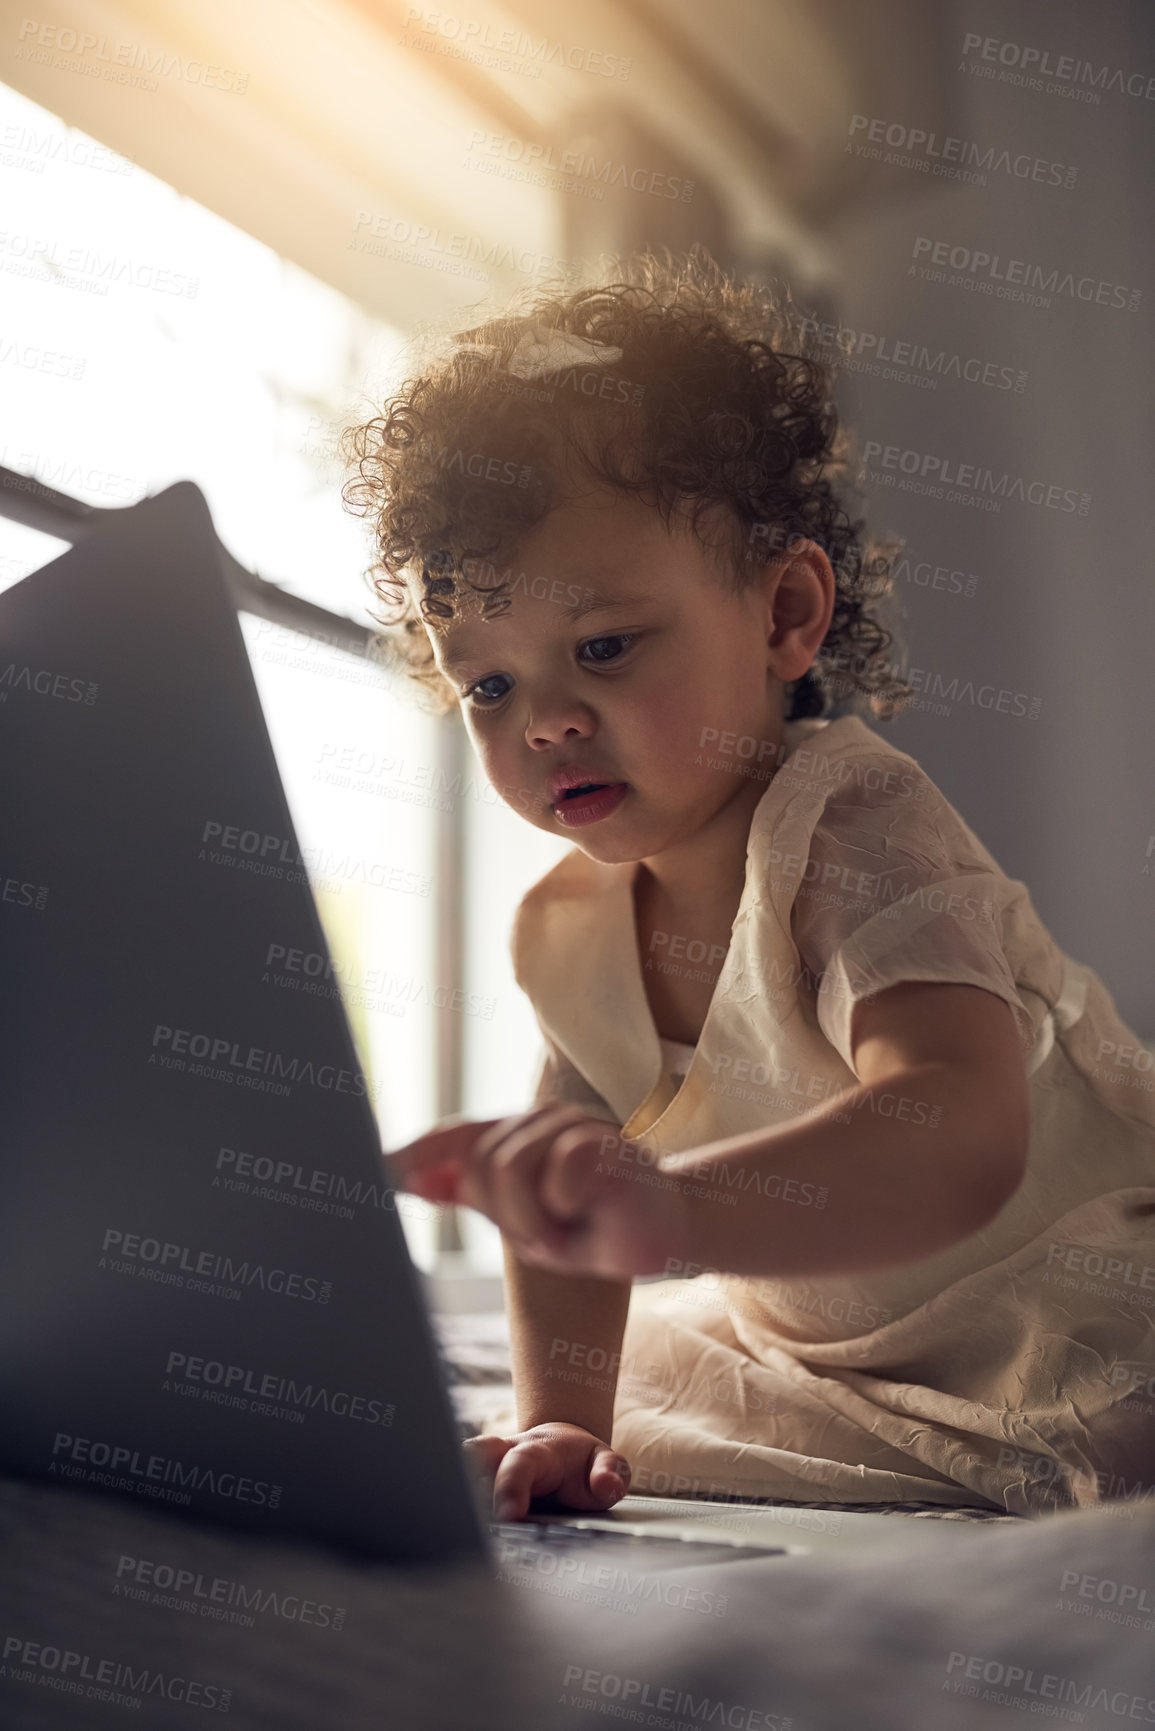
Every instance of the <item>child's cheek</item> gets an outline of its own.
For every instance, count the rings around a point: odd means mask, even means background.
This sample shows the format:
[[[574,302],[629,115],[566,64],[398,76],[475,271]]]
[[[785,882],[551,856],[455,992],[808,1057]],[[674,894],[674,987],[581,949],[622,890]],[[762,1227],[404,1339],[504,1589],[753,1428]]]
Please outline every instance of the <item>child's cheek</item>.
[[[699,714],[690,691],[679,687],[677,680],[661,684],[630,703],[626,719],[632,735],[647,760],[675,771],[692,771],[700,751],[700,739],[711,723]]]
[[[467,717],[466,727],[479,763],[486,778],[497,792],[517,810],[524,809],[526,802],[523,797],[519,804],[516,788],[511,785],[516,773],[509,760],[513,755],[508,748],[503,751],[497,738],[486,729],[484,722]],[[523,773],[517,778],[519,784],[526,779]]]

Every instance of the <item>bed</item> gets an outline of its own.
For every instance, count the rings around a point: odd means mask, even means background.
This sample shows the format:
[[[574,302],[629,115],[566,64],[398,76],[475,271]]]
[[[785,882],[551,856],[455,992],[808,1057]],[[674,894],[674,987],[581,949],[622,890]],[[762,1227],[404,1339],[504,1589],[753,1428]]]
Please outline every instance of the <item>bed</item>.
[[[264,1731],[556,1731],[614,1721],[669,1731],[718,1726],[763,1731],[961,1731],[1003,1724],[1016,1713],[1092,1727],[1155,1723],[1155,1507],[1129,1504],[1031,1519],[904,1505],[870,1544],[694,1570],[694,1593],[641,1594],[628,1615],[611,1596],[518,1589],[485,1569],[369,1567],[318,1547],[249,1538],[73,1488],[0,1479],[0,1723],[9,1731],[135,1723],[149,1731],[206,1723],[206,1714]],[[487,1404],[508,1396],[508,1357],[497,1318],[438,1323],[463,1435]],[[186,1570],[183,1587],[164,1571]]]

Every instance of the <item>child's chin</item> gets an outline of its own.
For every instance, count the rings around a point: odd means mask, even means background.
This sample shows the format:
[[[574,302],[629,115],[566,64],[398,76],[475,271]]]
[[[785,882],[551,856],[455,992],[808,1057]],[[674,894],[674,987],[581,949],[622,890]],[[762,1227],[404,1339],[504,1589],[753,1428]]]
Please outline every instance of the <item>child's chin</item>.
[[[636,838],[626,838],[605,833],[600,835],[589,832],[576,831],[566,835],[568,840],[591,858],[605,864],[622,864],[631,863],[647,858],[657,850],[638,842]]]

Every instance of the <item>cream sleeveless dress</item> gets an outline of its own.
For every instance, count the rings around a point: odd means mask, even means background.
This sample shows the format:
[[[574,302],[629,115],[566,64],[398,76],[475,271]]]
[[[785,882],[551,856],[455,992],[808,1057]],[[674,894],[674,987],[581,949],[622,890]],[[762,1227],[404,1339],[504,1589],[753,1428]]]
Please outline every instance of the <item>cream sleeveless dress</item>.
[[[659,1040],[646,999],[631,890],[634,864],[604,865],[573,849],[523,896],[510,940],[515,976],[532,1001],[546,1049],[534,1101],[561,1096],[619,1124],[666,1166],[707,1141],[788,1122],[856,1083],[848,1034],[854,1001],[905,979],[971,983],[1001,996],[1013,1009],[1032,1091],[1028,1173],[1017,1192],[983,1230],[920,1261],[851,1278],[744,1278],[721,1272],[635,1283],[624,1341],[612,1441],[632,1462],[636,1490],[808,1501],[982,1503],[1015,1513],[1155,1497],[1155,1067],[1095,973],[1062,953],[1037,916],[1024,883],[1008,878],[928,776],[856,715],[786,724],[787,756],[756,807],[749,832],[745,888],[697,1047]],[[485,1429],[500,1432],[511,1420],[498,1414]]]

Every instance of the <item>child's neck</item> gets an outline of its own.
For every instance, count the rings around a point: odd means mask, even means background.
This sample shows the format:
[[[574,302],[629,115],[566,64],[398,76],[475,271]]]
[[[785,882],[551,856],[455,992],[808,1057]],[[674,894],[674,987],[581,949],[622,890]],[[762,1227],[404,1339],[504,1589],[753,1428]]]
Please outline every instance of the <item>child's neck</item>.
[[[745,883],[749,832],[754,811],[766,790],[767,782],[750,779],[704,826],[671,848],[635,863],[634,890],[637,906],[658,922],[714,915],[731,917],[739,904]]]

